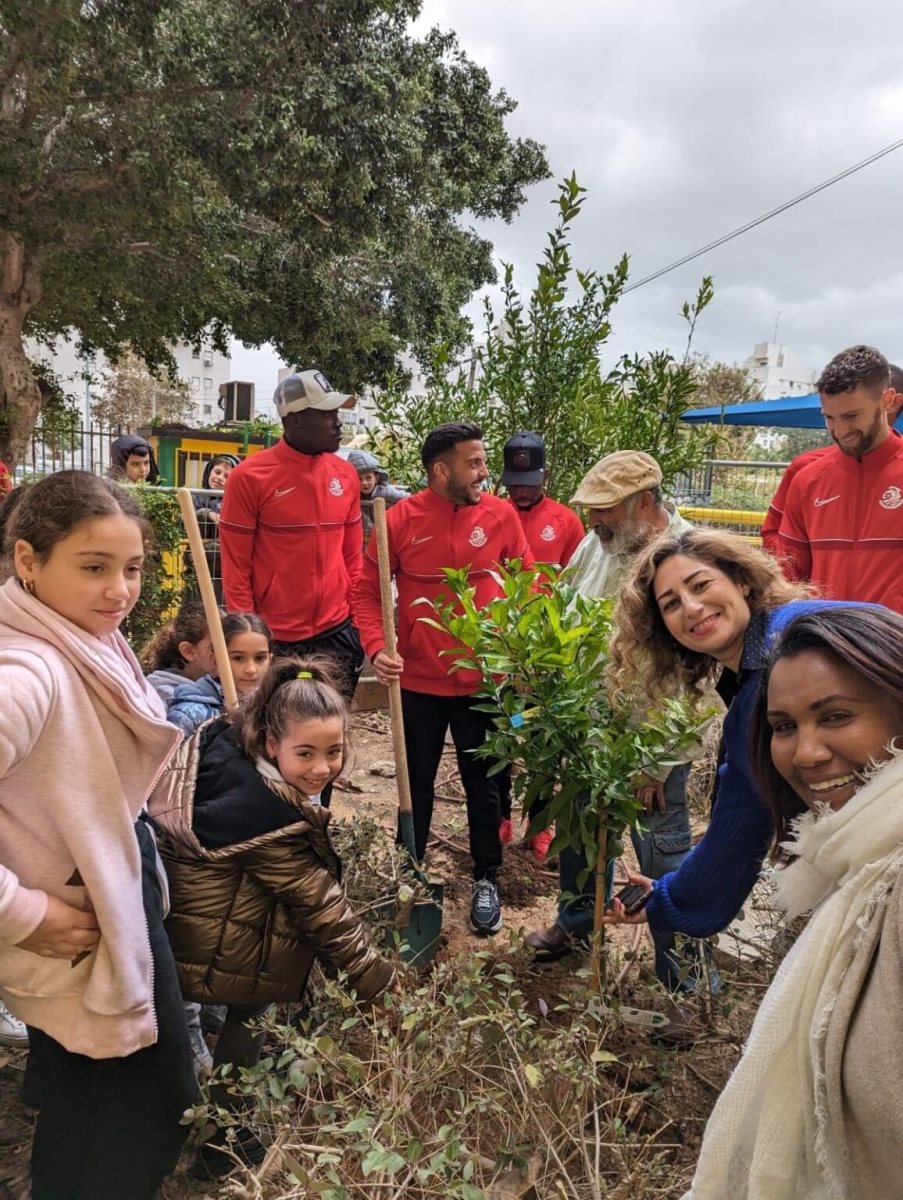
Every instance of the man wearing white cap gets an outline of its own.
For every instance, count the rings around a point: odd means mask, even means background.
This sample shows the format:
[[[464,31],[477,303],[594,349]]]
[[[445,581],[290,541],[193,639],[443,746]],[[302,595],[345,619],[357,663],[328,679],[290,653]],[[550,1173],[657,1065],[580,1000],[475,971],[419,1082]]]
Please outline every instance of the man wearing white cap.
[[[668,528],[677,534],[691,527],[663,497],[661,467],[651,456],[639,451],[624,450],[613,453],[600,460],[583,479],[570,503],[586,509],[590,530],[574,554],[563,577],[585,595],[594,598],[616,597],[638,553],[659,533]],[[639,835],[632,831],[633,844],[643,872],[654,879],[677,867],[692,847],[685,791],[689,765],[674,767],[661,782],[650,779],[637,795],[644,802],[646,833]],[[552,959],[566,952],[575,942],[584,940],[592,928],[591,893],[560,903],[556,924],[528,935],[526,941],[539,958]],[[656,975],[672,991],[694,986],[676,953],[674,934],[654,935]],[[562,893],[578,894],[577,877],[586,866],[584,858],[568,848],[560,855],[560,885]]]
[[[306,370],[281,380],[273,397],[283,424],[283,438],[274,446],[249,456],[231,472],[221,512],[220,531],[225,603],[230,611],[256,612],[270,625],[278,652],[289,654],[321,652],[335,660],[343,694],[351,700],[363,660],[359,637],[351,621],[350,596],[362,568],[360,489],[356,470],[336,453],[341,442],[340,408],[353,406],[354,396],[336,391],[320,371]]]

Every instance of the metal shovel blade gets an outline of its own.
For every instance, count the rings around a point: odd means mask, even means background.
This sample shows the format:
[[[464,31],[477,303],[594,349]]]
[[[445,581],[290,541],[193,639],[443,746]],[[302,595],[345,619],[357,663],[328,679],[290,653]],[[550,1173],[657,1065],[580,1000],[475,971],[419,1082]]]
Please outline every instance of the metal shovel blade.
[[[415,965],[424,965],[432,960],[440,945],[442,924],[444,893],[444,883],[427,881],[425,886],[429,892],[429,898],[412,899],[403,903],[397,899],[384,901],[376,910],[378,917],[388,922],[387,943],[393,948],[398,937],[401,941],[400,956],[404,962]]]

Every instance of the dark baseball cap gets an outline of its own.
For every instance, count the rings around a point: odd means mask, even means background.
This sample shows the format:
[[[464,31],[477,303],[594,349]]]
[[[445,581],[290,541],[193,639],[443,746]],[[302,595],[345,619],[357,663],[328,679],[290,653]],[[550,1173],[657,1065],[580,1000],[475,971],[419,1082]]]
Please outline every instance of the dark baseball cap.
[[[530,431],[514,434],[506,443],[503,450],[504,467],[500,482],[507,486],[513,485],[534,486],[543,484],[546,461],[544,441],[540,435]]]

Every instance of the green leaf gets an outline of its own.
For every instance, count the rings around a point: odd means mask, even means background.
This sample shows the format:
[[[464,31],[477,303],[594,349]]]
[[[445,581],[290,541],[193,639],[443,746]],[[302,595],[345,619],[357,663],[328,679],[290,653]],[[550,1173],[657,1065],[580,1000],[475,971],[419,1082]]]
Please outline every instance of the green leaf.
[[[403,1156],[382,1146],[375,1146],[364,1155],[361,1164],[361,1170],[365,1177],[376,1171],[384,1172],[394,1175],[406,1165]]]
[[[368,1130],[373,1127],[373,1118],[369,1116],[362,1116],[354,1118],[342,1127],[342,1131],[350,1134],[363,1132]]]
[[[595,1064],[601,1064],[617,1062],[619,1061],[618,1057],[614,1054],[606,1050],[600,1048],[595,1050],[591,1056],[591,1062]]]

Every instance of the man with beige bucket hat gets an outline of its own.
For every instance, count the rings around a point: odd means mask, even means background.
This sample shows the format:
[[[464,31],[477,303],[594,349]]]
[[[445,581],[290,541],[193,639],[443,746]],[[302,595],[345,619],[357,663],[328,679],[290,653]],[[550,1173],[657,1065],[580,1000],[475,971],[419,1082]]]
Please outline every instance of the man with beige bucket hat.
[[[616,596],[636,557],[652,538],[667,528],[678,535],[691,527],[663,496],[661,466],[650,456],[640,451],[622,450],[603,457],[584,477],[570,503],[586,509],[589,532],[577,548],[563,577],[583,594],[595,599]],[[643,821],[647,831],[631,834],[641,873],[655,879],[679,866],[692,846],[686,799],[686,782],[690,765],[686,763],[672,769],[662,781],[651,780],[637,793],[646,810]],[[556,924],[528,935],[526,941],[540,959],[556,958],[587,938],[592,926],[592,878],[589,895],[580,895],[575,880],[586,864],[582,856],[568,848],[560,854],[560,890],[578,898],[560,902]],[[673,932],[652,934],[655,945],[655,970],[660,981],[672,992],[693,986],[693,980],[681,966]]]

